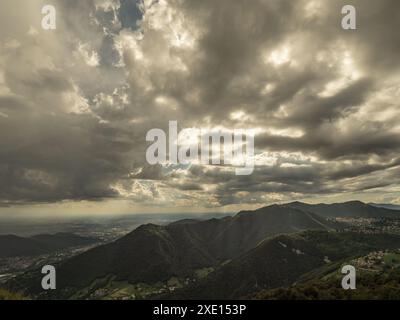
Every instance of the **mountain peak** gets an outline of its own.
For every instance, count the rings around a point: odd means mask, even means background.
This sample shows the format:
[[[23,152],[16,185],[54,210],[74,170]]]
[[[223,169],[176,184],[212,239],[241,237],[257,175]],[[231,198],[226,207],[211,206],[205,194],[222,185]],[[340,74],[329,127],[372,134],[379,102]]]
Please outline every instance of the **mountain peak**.
[[[351,200],[353,201],[348,201],[342,204],[349,205],[354,205],[363,206],[367,206],[367,204],[361,201],[357,200]]]
[[[308,205],[308,204],[303,202],[297,201],[292,201],[294,202],[287,203],[282,205],[287,206],[301,206]]]

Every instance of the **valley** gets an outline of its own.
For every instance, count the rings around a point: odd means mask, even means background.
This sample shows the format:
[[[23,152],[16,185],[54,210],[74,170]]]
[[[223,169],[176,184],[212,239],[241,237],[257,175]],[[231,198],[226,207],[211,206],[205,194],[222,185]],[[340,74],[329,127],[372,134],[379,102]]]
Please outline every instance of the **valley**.
[[[142,299],[231,299],[269,297],[277,294],[275,290],[288,290],[298,283],[330,279],[321,276],[322,269],[335,275],[343,261],[349,260],[360,269],[367,269],[369,273],[397,272],[400,250],[400,211],[379,208],[358,202],[328,205],[310,205],[296,202],[282,205],[274,205],[251,211],[242,211],[233,216],[203,220],[188,218],[162,225],[152,223],[144,224],[116,240],[106,242],[54,261],[57,271],[57,291],[43,291],[40,286],[41,275],[38,268],[33,267],[3,282],[7,289],[35,299],[115,299],[119,300]],[[376,259],[380,259],[390,266],[375,271]],[[368,267],[371,262],[374,268]]]

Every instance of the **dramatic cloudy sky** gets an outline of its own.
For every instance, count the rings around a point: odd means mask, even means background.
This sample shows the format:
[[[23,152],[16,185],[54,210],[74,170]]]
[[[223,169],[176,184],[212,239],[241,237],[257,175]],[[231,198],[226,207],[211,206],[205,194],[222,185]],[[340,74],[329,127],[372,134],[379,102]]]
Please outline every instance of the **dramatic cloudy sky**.
[[[200,0],[28,0],[1,0],[0,10],[0,213],[36,212],[65,213],[89,212],[110,213],[153,211],[228,210],[255,207],[274,202],[297,200],[332,202],[353,199],[368,201],[400,203],[400,2],[396,0]],[[230,167],[193,164],[189,166],[151,166],[146,163],[146,132],[153,128],[167,128],[168,120],[177,120],[180,127],[255,128],[258,133],[255,140],[256,166],[251,176],[236,176]],[[341,27],[341,7],[352,3],[357,9],[357,31],[344,31]],[[49,32],[41,28],[41,7],[46,4],[55,5],[57,12],[57,29]]]

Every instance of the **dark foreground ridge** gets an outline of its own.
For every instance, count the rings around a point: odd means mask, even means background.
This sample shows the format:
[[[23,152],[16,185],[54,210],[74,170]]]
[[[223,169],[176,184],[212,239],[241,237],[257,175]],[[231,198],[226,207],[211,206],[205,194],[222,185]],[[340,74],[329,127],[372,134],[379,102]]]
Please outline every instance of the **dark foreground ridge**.
[[[99,241],[93,238],[81,236],[69,233],[58,233],[56,234],[42,234],[26,238],[13,235],[0,235],[0,258],[23,256],[31,256],[45,254],[59,250],[71,247],[90,245]]]

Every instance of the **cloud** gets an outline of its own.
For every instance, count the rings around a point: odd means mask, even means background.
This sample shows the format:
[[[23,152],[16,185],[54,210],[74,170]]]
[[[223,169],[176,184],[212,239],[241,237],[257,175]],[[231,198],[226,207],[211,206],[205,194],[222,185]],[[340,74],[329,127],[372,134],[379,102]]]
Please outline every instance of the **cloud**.
[[[353,0],[358,14],[358,30],[346,32],[340,28],[341,10],[346,1],[234,0],[157,0],[95,0],[67,2],[59,0],[51,1],[57,9],[57,31],[43,31],[40,26],[42,0],[32,0],[20,11],[16,1],[4,0],[0,18],[0,204],[11,204],[90,200],[118,199],[131,201],[133,205],[199,207],[214,207],[234,205],[254,205],[297,198],[335,196],[364,193],[372,199],[396,199],[400,163],[398,157],[400,146],[400,94],[398,61],[400,42],[398,37],[400,4],[394,0]],[[181,128],[193,127],[256,128],[256,169],[250,177],[237,177],[230,166],[149,166],[146,162],[146,132],[153,128],[167,129],[169,120],[177,120]]]

